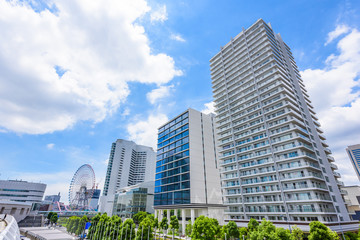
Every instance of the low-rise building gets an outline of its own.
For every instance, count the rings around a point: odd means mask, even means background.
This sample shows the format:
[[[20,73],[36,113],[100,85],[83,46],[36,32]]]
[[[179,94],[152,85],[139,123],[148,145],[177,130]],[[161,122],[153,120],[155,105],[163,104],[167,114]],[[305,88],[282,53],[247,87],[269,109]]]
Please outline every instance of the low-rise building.
[[[117,215],[123,218],[132,218],[133,215],[141,211],[149,213],[154,213],[153,205],[154,199],[154,181],[150,182],[147,182],[123,188],[118,191],[115,195],[113,213],[115,215]]]
[[[61,199],[60,193],[59,191],[58,195],[49,195],[45,196],[44,201],[44,202],[48,203],[52,203],[52,204],[56,202],[60,202],[60,197]]]
[[[342,190],[346,191],[346,193],[344,196],[345,203],[347,207],[349,214],[353,221],[354,220],[360,220],[360,186],[345,186],[341,188],[343,189]]]
[[[42,201],[46,187],[46,184],[40,183],[36,183],[18,180],[0,180],[0,214],[8,214],[13,216],[18,222],[20,221],[30,214],[30,212],[34,209],[36,204],[40,204]]]
[[[0,180],[0,199],[4,200],[4,199],[18,202],[37,203],[41,202],[43,198],[46,187],[46,184],[40,183],[36,183],[19,180]]]

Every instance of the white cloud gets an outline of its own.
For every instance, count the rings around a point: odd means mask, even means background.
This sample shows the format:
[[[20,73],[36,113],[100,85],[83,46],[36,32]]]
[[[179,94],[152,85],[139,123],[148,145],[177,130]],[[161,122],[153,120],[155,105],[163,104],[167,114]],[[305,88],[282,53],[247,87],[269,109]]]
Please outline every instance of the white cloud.
[[[356,29],[350,29],[347,31],[334,30],[338,33],[332,35],[334,39],[341,33],[349,32],[339,40],[336,45],[340,54],[331,54],[327,59],[323,69],[306,69],[301,73],[314,106],[324,129],[331,149],[332,149],[344,181],[348,184],[358,184],[358,180],[354,177],[355,173],[352,167],[345,150],[347,146],[359,143],[360,135],[360,123],[359,119],[360,107],[360,84],[359,80],[360,74],[360,32]],[[339,26],[335,29],[349,29],[345,26],[339,27]]]
[[[104,3],[99,1],[66,0],[56,2],[57,13],[52,13],[47,10],[38,13],[22,1],[15,1],[0,0],[0,127],[0,131],[12,131],[20,133],[41,134],[69,128],[79,121],[90,121],[96,123],[101,121],[107,116],[117,110],[129,94],[128,81],[136,81],[142,83],[166,84],[175,76],[181,75],[181,71],[175,69],[174,60],[169,56],[163,53],[153,54],[143,27],[134,22],[151,10],[145,0],[122,1],[108,0]],[[160,20],[165,18],[160,16],[152,18]]]
[[[157,139],[157,130],[161,125],[166,123],[168,120],[167,116],[164,114],[150,114],[147,119],[143,120],[136,120],[132,123],[128,124],[127,129],[129,136],[130,140],[132,140],[138,144],[141,144],[147,146],[153,147],[154,151],[155,150],[157,149],[156,145]]]
[[[168,86],[161,86],[158,88],[157,89],[153,89],[151,92],[147,93],[146,98],[147,96],[148,101],[152,104],[154,104],[159,100],[166,97],[170,96],[170,92],[174,85],[170,85]]]
[[[130,115],[130,110],[127,106],[122,113],[121,115],[124,117]]]
[[[156,11],[152,11],[150,15],[150,18],[151,22],[157,22],[155,21],[163,22],[167,20],[168,19],[167,8],[166,10],[166,5],[162,5],[164,6],[160,6]]]
[[[203,105],[206,107],[202,110],[200,111],[206,114],[213,113],[215,114],[215,106],[213,100],[212,102],[206,103]]]
[[[337,38],[342,35],[349,32],[351,29],[346,25],[338,25],[335,30],[329,33],[328,32],[327,40],[325,44],[325,46],[330,43]]]
[[[47,149],[53,149],[55,145],[54,143],[50,143],[46,145]]]
[[[170,39],[175,40],[181,42],[186,42],[186,40],[179,34],[171,34],[170,37]]]

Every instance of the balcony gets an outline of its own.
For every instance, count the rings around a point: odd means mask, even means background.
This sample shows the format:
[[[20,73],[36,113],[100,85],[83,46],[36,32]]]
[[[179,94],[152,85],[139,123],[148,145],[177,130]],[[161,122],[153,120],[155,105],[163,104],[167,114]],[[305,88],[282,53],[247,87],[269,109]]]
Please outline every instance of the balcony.
[[[329,161],[330,162],[335,162],[335,161],[334,157],[328,155],[327,158]]]
[[[344,186],[344,182],[337,180],[336,181],[339,186]]]
[[[349,193],[345,190],[341,189],[340,192],[342,195],[347,195]]]
[[[325,152],[328,154],[332,154],[332,151],[328,148],[324,148]]]
[[[337,170],[338,169],[337,165],[336,165],[332,163],[330,163],[330,167],[334,170]]]
[[[333,171],[333,173],[336,178],[340,178],[341,176],[341,174],[337,172]]]
[[[329,147],[328,143],[324,140],[321,140],[322,145],[326,148],[327,147]]]
[[[318,134],[321,140],[326,140],[326,138],[323,134],[319,133]]]
[[[323,208],[308,207],[302,206],[304,207],[298,207],[293,209],[289,209],[289,212],[295,213],[294,212],[298,213],[302,213],[302,212],[306,213],[310,212],[323,213],[334,213],[336,212],[335,209]]]

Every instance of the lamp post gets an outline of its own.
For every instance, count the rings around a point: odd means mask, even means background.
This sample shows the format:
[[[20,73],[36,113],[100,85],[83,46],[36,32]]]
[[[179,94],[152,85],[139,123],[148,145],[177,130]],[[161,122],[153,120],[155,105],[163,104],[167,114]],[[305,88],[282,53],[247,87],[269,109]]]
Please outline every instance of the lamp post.
[[[288,220],[288,217],[283,215],[280,215],[280,217],[284,218],[285,216],[286,220],[286,221],[288,225],[290,233],[292,232],[290,224]]]
[[[342,227],[342,225],[340,223],[340,217],[338,214],[338,222],[342,235],[343,240],[346,240],[344,234]]]

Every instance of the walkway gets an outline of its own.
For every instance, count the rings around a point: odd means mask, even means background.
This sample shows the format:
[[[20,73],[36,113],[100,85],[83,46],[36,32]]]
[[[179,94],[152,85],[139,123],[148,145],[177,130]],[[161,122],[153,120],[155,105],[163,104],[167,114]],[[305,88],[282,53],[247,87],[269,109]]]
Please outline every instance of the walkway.
[[[20,228],[20,230],[21,234],[26,236],[29,237],[37,237],[38,239],[45,240],[69,240],[76,239],[76,237],[69,234],[58,229],[51,228],[45,227],[31,227],[27,228]]]

